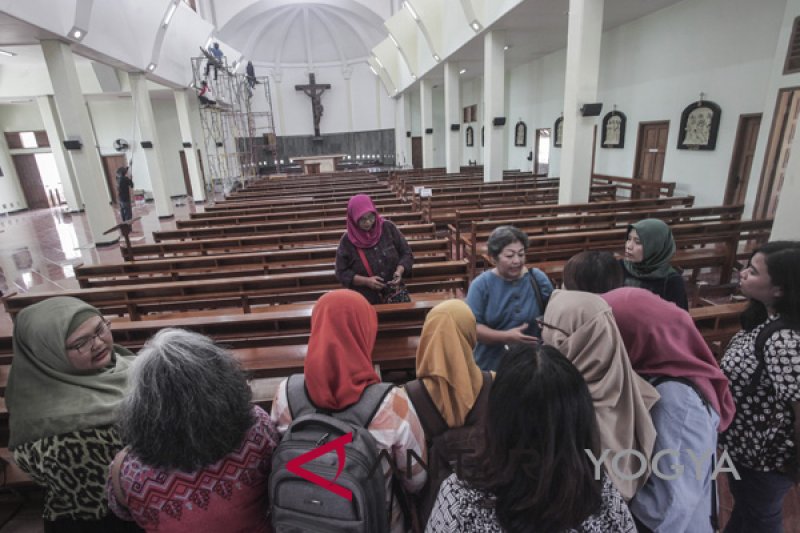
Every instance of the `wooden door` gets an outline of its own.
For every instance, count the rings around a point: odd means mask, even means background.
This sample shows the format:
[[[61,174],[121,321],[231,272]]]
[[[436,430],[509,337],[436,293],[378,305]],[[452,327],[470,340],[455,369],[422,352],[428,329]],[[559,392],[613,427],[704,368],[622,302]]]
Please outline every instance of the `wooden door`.
[[[744,203],[751,171],[762,115],[758,114],[746,114],[740,115],[728,179],[724,199],[724,205],[739,205]]]
[[[549,171],[550,137],[551,133],[550,128],[543,128],[539,129],[536,129],[535,142],[533,148],[533,173],[547,175]]]
[[[787,163],[789,159],[791,144],[795,134],[798,117],[800,110],[800,87],[780,89],[778,96],[774,117],[765,156],[764,163],[753,214],[753,219],[761,219],[773,217],[777,206],[778,195],[782,187]]]
[[[643,181],[662,182],[663,172],[668,137],[669,121],[660,121],[656,122],[640,122],[637,140],[637,146],[633,178],[645,180]],[[632,193],[633,198],[647,197],[636,193]]]
[[[422,137],[412,137],[412,147],[411,145],[412,153],[412,168],[418,169],[423,167],[422,139]]]
[[[116,205],[118,202],[116,178],[117,168],[128,165],[126,157],[122,155],[101,156],[105,175],[107,186],[112,203]],[[129,176],[131,174],[129,170]]]
[[[186,193],[189,196],[193,196],[192,188],[191,183],[186,155],[185,150],[180,150],[179,153]]]
[[[21,155],[13,155],[12,159],[29,209],[41,209],[50,207],[47,194],[45,190],[34,154],[23,154]]]

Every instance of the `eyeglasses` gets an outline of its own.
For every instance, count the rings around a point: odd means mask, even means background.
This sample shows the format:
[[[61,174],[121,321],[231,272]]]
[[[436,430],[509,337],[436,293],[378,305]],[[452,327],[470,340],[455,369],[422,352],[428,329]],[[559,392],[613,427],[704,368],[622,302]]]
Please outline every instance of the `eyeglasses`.
[[[569,333],[562,329],[547,323],[541,318],[536,318],[535,321],[540,329],[549,328],[557,331],[568,337],[570,336]]]
[[[71,345],[66,347],[69,350],[74,350],[82,354],[86,352],[87,348],[89,348],[94,344],[95,339],[109,332],[110,330],[110,322],[103,320],[98,326],[93,334],[79,339]]]

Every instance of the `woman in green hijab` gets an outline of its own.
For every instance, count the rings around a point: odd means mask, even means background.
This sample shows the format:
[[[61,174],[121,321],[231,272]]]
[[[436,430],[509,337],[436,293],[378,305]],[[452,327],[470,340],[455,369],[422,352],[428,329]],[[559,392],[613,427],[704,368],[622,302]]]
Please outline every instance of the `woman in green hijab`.
[[[688,301],[684,281],[680,272],[670,265],[676,246],[669,225],[658,219],[645,219],[628,226],[624,258],[622,262],[625,273],[624,285],[648,289],[665,300],[670,301],[682,308],[688,310]]]
[[[117,408],[125,394],[133,354],[125,348],[114,344],[109,324],[97,309],[75,298],[55,297],[27,307],[16,318],[13,335],[13,359],[5,396],[10,418],[9,446],[18,465],[45,489],[44,516],[44,532],[94,532],[141,531],[130,523],[121,521],[109,512],[104,491],[109,465],[122,445],[114,425]]]

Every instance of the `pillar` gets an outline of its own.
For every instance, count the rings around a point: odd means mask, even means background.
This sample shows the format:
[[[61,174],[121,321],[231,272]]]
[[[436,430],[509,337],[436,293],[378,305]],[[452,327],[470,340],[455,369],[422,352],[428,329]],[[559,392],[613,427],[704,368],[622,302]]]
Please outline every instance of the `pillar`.
[[[506,152],[504,144],[505,125],[494,125],[494,118],[505,117],[505,59],[504,48],[505,42],[503,32],[493,31],[488,31],[484,37],[484,146],[483,150],[484,182],[502,181]],[[480,131],[475,132],[476,143],[480,142]]]
[[[434,166],[433,161],[433,131],[432,88],[432,82],[428,80],[420,80],[420,106],[422,137],[423,159],[423,168],[431,168]]]
[[[451,126],[455,124],[460,126],[461,122],[460,103],[460,80],[459,68],[457,64],[449,61],[444,64],[444,83],[445,123],[445,153],[446,169],[448,173],[456,173],[460,171],[461,155],[460,149],[462,133],[460,129],[452,131]]]
[[[202,137],[196,137],[192,126],[191,115],[197,113],[197,98],[193,91],[184,89],[173,91],[175,99],[182,142],[190,146],[184,146],[183,150],[186,159],[192,191],[192,197],[195,202],[203,202],[206,198],[205,194],[206,186],[201,173],[197,150],[202,141]]]

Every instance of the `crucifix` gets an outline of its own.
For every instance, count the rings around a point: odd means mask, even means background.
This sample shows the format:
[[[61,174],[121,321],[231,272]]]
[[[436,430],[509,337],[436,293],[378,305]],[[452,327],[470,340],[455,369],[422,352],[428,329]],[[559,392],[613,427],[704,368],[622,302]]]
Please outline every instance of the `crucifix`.
[[[311,98],[315,135],[317,138],[321,137],[320,132],[320,120],[324,109],[321,103],[320,97],[324,92],[326,90],[331,88],[331,84],[317,84],[315,80],[315,73],[309,73],[309,84],[299,85],[295,85],[295,90],[302,91]]]

